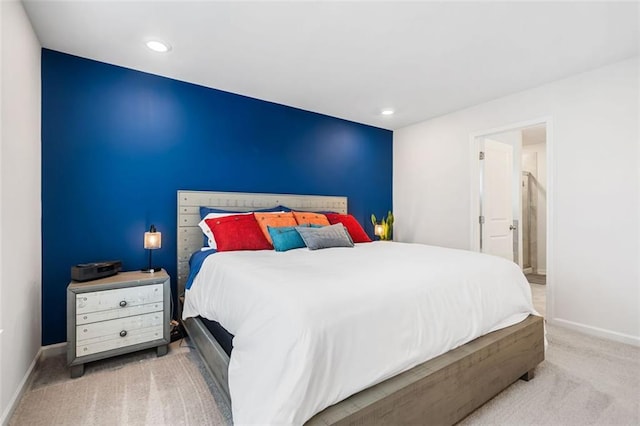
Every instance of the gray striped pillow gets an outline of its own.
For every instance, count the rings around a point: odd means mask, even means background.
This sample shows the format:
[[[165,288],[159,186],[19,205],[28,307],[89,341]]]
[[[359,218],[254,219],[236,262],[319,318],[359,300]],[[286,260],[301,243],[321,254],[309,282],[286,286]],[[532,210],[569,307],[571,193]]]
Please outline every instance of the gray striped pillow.
[[[355,247],[353,242],[345,229],[343,224],[339,223],[333,225],[320,227],[321,228],[299,227],[295,228],[302,238],[306,246],[311,250],[335,247]]]

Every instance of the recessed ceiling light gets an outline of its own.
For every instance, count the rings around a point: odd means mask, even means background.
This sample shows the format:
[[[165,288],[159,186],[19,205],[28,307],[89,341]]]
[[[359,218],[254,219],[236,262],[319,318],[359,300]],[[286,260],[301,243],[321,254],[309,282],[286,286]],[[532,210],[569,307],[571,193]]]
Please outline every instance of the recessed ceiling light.
[[[168,52],[170,49],[171,51],[171,47],[168,43],[162,42],[158,40],[151,40],[146,42],[146,46],[150,49],[156,52],[163,53]]]
[[[381,112],[381,114],[387,116],[395,114],[393,109],[383,109]]]

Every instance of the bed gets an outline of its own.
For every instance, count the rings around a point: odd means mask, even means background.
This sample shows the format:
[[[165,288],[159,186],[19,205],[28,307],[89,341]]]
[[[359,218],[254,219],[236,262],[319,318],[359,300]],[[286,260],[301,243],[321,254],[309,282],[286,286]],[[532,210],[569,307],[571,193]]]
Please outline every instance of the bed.
[[[452,297],[447,295],[420,315],[449,316],[450,325],[416,332],[417,340],[427,339],[438,331],[460,328],[462,335],[482,333],[466,343],[449,342],[453,350],[419,353],[423,345],[416,345],[399,357],[390,350],[375,350],[375,340],[362,340],[347,352],[357,357],[360,349],[363,362],[378,357],[379,366],[366,386],[349,377],[353,366],[341,366],[341,358],[311,358],[313,368],[292,362],[287,354],[294,353],[294,359],[305,359],[307,346],[349,347],[349,338],[342,335],[336,343],[314,344],[319,339],[325,339],[327,334],[312,335],[302,350],[297,346],[288,347],[284,340],[268,352],[263,351],[269,340],[279,341],[279,334],[260,329],[261,322],[274,317],[274,312],[283,312],[285,319],[278,327],[286,329],[286,315],[295,301],[309,298],[313,303],[323,295],[315,290],[334,281],[319,278],[306,280],[305,293],[295,294],[299,285],[283,283],[283,289],[266,306],[275,305],[257,324],[241,333],[235,362],[230,368],[235,377],[235,401],[244,411],[234,411],[234,419],[241,423],[261,421],[259,407],[253,415],[244,412],[248,405],[260,405],[260,401],[243,396],[251,393],[246,383],[241,393],[240,383],[253,380],[266,396],[264,401],[290,401],[300,413],[282,417],[271,413],[266,417],[287,423],[330,424],[454,424],[519,378],[531,379],[536,365],[544,359],[543,321],[528,307],[521,307],[509,318],[491,319],[491,312],[502,310],[500,300],[473,292],[480,288],[489,288],[502,278],[491,275],[491,264],[482,286],[466,286],[454,299],[479,297],[490,309],[477,317],[487,324],[475,324],[474,314],[460,322],[461,313],[456,311],[457,302],[437,313],[437,308]],[[198,227],[200,206],[248,211],[282,204],[297,210],[347,212],[347,198],[289,195],[178,191],[178,285],[182,295],[188,272],[188,261],[191,254],[202,246],[202,235]],[[372,272],[396,251],[403,251],[403,257],[435,258],[431,270],[437,270],[435,282],[447,281],[447,271],[469,258],[472,264],[479,254],[398,243],[377,242],[359,245],[354,249],[329,249],[312,257],[322,257],[325,265],[335,265],[348,256],[365,256],[373,262]],[[231,403],[229,381],[230,358],[200,318],[195,317],[197,310],[187,299],[184,325],[227,400]],[[272,264],[280,260],[309,266],[310,252],[302,248],[279,257],[275,252],[238,253],[226,257],[215,254],[215,268],[237,268],[222,270],[226,276],[237,270],[238,262],[256,266],[267,275]],[[391,267],[382,268],[366,277],[367,286],[350,286],[352,300],[344,307],[331,297],[322,303],[334,304],[328,312],[348,312],[347,306],[354,306],[356,301],[362,299],[364,308],[354,309],[367,311],[382,295],[375,289],[391,279],[391,275],[375,280]],[[395,337],[383,320],[379,322],[374,312],[363,312],[360,325],[353,326],[353,339],[370,333],[365,324],[373,324],[372,329],[387,330],[386,338],[393,343]],[[264,337],[262,344],[265,368],[244,362],[244,377],[238,376],[238,363],[247,356],[244,348],[259,345],[260,336]],[[313,322],[332,323],[323,319],[321,309],[309,304],[303,316]],[[226,296],[228,288],[214,296],[222,304],[216,309],[223,310],[235,296]],[[243,287],[242,279],[236,286],[247,295],[261,292],[263,287]],[[188,292],[210,294],[203,287],[208,280],[203,279]],[[281,358],[288,359],[285,366],[291,370],[275,371],[284,366],[266,367]],[[242,300],[256,311],[262,298]],[[248,344],[243,337],[255,328],[256,341]],[[525,298],[519,289],[512,293],[520,305]],[[328,324],[329,335],[339,335],[345,327],[332,329]],[[303,383],[303,391],[298,393],[290,382]],[[392,365],[386,357],[401,359],[400,366]],[[344,274],[343,270],[327,268],[327,273]],[[324,378],[332,378],[332,373],[336,375],[331,385],[325,385]],[[276,403],[264,402],[265,413]],[[232,316],[227,318],[232,329],[237,329]],[[389,302],[386,309],[392,311],[397,304]],[[271,385],[275,396],[265,391]],[[425,324],[436,324],[432,317]],[[437,284],[430,292],[437,294]],[[306,314],[315,310],[319,315]],[[274,378],[284,382],[274,384]]]

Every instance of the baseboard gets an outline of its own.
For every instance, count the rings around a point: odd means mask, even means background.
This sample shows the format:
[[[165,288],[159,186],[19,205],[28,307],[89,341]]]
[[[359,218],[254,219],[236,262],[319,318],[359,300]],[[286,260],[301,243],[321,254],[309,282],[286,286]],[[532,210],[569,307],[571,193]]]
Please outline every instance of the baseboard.
[[[533,272],[533,268],[531,267],[526,267],[528,268],[523,268],[522,272],[525,274],[529,274]]]
[[[13,414],[18,404],[27,388],[27,386],[30,382],[36,364],[40,357],[42,353],[42,348],[40,348],[37,353],[24,376],[17,388],[7,407],[3,413],[0,419],[0,424],[4,426],[8,425],[9,420]]]
[[[536,274],[541,275],[545,275],[546,277],[547,273],[546,269],[537,269],[536,272]]]
[[[640,337],[626,334],[591,326],[586,325],[566,320],[554,318],[550,323],[556,325],[561,326],[593,336],[631,345],[633,346],[640,347]]]
[[[63,343],[45,346],[40,348],[29,367],[5,410],[0,418],[0,425],[6,426],[18,405],[24,393],[27,389],[33,378],[33,373],[36,365],[41,358],[45,358],[66,352],[66,342]]]
[[[60,355],[66,353],[67,343],[63,342],[61,343],[44,346],[41,349],[42,354],[42,358],[45,359],[54,356]]]

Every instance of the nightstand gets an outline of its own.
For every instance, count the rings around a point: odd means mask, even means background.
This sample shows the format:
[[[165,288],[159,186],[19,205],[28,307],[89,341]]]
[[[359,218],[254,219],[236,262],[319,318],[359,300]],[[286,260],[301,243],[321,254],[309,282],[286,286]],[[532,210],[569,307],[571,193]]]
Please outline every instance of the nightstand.
[[[67,288],[67,361],[72,378],[83,376],[85,363],[113,356],[153,347],[157,347],[157,357],[166,354],[170,338],[169,330],[170,316],[170,279],[166,271],[162,270],[154,273],[144,273],[139,271],[123,272],[113,276],[88,282],[71,282]]]

